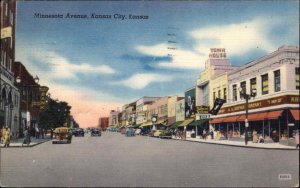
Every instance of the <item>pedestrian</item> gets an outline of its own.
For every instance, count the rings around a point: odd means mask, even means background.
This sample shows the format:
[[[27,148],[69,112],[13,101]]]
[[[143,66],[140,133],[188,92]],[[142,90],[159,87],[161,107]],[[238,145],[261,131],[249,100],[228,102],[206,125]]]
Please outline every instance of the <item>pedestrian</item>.
[[[50,132],[50,138],[53,139],[53,129],[51,127]]]
[[[299,131],[298,129],[295,135],[295,139],[296,149],[300,148],[299,147]]]
[[[206,136],[206,130],[204,128],[202,134],[203,140],[207,140],[206,139],[207,134]]]
[[[30,135],[27,127],[24,132],[24,139],[22,145],[23,147],[23,144],[27,144],[27,147],[30,143]]]
[[[43,140],[44,138],[45,130],[43,129],[41,129],[41,134]]]
[[[9,147],[11,134],[10,135],[10,130],[7,126],[5,129],[4,140],[4,147]]]

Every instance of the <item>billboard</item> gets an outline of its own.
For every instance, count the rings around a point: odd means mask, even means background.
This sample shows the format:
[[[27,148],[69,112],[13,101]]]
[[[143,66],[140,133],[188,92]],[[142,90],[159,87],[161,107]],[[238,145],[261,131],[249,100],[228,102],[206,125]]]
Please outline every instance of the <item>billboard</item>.
[[[195,87],[194,87],[190,89],[185,92],[185,118],[195,117],[195,110],[196,112],[195,103],[196,105],[195,100]]]

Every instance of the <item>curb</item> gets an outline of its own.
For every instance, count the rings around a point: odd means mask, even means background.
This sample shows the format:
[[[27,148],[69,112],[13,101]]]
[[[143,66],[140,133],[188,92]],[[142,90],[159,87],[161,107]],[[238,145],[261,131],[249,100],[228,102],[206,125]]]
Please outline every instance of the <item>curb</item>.
[[[27,145],[21,146],[23,145],[12,145],[6,148],[22,148],[33,147],[43,143],[51,141],[52,140],[46,140],[48,141],[38,142],[28,146]],[[0,147],[1,148],[5,148],[7,147],[1,146]]]
[[[204,142],[192,140],[188,140],[176,139],[172,138],[172,140],[186,141],[191,142],[195,142],[199,143],[208,144],[220,145],[224,146],[239,147],[247,148],[252,149],[260,149],[275,150],[299,150],[295,148],[270,148],[262,147],[252,146],[238,145],[218,143],[208,142]]]

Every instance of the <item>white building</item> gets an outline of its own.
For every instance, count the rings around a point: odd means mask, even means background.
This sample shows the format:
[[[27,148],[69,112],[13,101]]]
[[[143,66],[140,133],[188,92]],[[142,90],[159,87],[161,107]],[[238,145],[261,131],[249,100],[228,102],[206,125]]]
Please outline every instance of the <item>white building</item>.
[[[288,137],[292,137],[293,130],[299,129],[299,48],[295,46],[282,46],[276,51],[261,58],[246,64],[228,73],[228,90],[227,103],[224,104],[218,115],[213,117],[212,125],[213,123],[218,131],[218,129],[226,133],[231,130],[235,132],[237,136],[243,135],[245,126],[246,112],[246,101],[240,91],[243,91],[249,98],[247,120],[249,123],[249,129],[251,133],[254,130],[258,131],[258,134],[262,134],[266,138],[277,142],[281,140],[287,140]]]

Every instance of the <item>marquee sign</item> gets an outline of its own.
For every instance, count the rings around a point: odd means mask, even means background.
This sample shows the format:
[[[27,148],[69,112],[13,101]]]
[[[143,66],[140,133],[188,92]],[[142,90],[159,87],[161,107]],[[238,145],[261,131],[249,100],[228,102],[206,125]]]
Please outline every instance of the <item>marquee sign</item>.
[[[219,59],[225,59],[226,57],[226,52],[225,48],[211,48],[210,51],[209,58],[216,59],[216,58]]]

